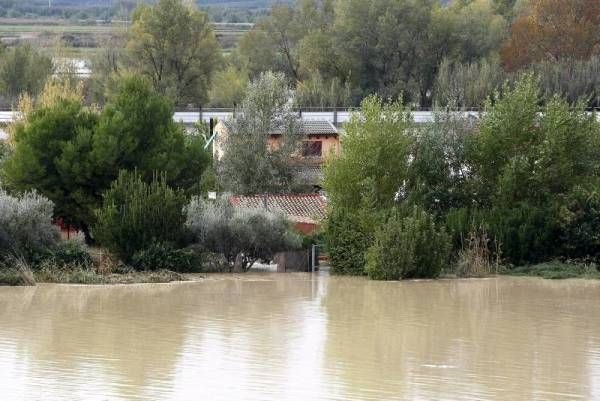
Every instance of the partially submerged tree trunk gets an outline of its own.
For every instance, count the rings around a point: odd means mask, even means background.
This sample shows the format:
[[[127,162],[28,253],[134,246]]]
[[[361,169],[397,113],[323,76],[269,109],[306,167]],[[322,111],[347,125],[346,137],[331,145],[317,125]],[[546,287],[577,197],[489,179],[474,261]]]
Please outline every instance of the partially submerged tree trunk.
[[[237,273],[241,273],[246,272],[252,267],[256,260],[250,258],[243,253],[240,253],[236,256],[233,268],[233,272]]]
[[[235,273],[241,273],[245,272],[244,266],[245,264],[245,259],[242,253],[240,253],[236,256],[233,269],[234,274]]]

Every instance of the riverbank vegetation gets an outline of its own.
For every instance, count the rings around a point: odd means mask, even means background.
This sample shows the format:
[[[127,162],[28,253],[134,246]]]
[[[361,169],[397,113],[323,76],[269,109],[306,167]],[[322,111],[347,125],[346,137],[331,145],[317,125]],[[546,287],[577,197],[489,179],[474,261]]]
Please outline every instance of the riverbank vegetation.
[[[401,102],[387,103],[376,97],[366,98],[360,111],[346,127],[346,136],[342,138],[343,154],[338,158],[331,158],[326,168],[325,187],[332,203],[327,232],[333,272],[344,274],[366,274],[374,278],[394,279],[421,275],[418,267],[430,269],[424,275],[435,278],[447,266],[455,266],[458,275],[492,274],[501,264],[531,265],[559,258],[596,261],[600,255],[598,203],[600,125],[595,114],[586,113],[583,102],[572,104],[557,95],[540,109],[542,95],[539,79],[532,75],[523,78],[486,103],[486,109],[477,122],[441,112],[432,123],[416,127]],[[553,263],[532,268],[521,268],[518,272],[556,270],[558,265]],[[448,245],[452,252],[443,252]],[[423,224],[416,218],[420,213]],[[409,266],[408,274],[403,266]]]
[[[205,201],[206,191],[217,185],[232,189],[236,193],[245,193],[262,181],[263,188],[278,189],[289,171],[273,171],[263,136],[255,127],[249,143],[256,154],[243,153],[263,165],[272,182],[257,174],[249,183],[246,170],[230,168],[225,179],[214,170],[211,153],[203,148],[206,135],[185,132],[183,126],[172,121],[172,103],[141,76],[127,76],[118,81],[118,90],[101,111],[84,105],[79,92],[66,81],[50,81],[36,101],[22,100],[27,106],[21,119],[9,127],[10,139],[5,145],[0,167],[0,248],[0,281],[9,284],[29,284],[37,282],[99,283],[160,282],[184,279],[186,274],[208,271],[247,272],[258,260],[269,262],[277,252],[301,249],[302,236],[294,231],[286,218],[274,211],[235,209],[226,195],[217,200]],[[248,87],[248,110],[238,124],[249,128],[258,126],[267,131],[284,121],[296,127],[297,121],[283,99],[290,91],[282,78],[272,74],[264,74]],[[291,146],[280,149],[281,162],[290,156],[297,148]],[[57,225],[76,234],[77,240],[65,240]],[[273,96],[254,104],[265,92]]]
[[[572,278],[595,279],[600,279],[600,270],[596,262],[574,261],[567,261],[553,260],[551,261],[532,265],[522,266],[504,270],[502,273],[517,276],[534,276],[549,279],[565,279]]]
[[[276,5],[246,33],[232,53],[224,57],[206,13],[180,0],[161,0],[153,5],[142,4],[132,13],[132,30],[107,45],[101,56],[91,61],[92,77],[82,80],[68,65],[58,66],[49,55],[23,44],[8,48],[0,45],[0,94],[22,112],[20,120],[8,127],[8,140],[0,145],[1,210],[0,255],[4,267],[15,266],[23,282],[38,278],[87,281],[102,280],[93,275],[135,271],[200,271],[208,265],[227,271],[246,271],[259,259],[269,260],[278,251],[297,248],[302,241],[282,217],[265,211],[240,212],[224,201],[207,202],[202,198],[209,189],[241,194],[297,191],[303,184],[295,181],[291,160],[298,149],[299,118],[293,107],[361,106],[343,129],[341,154],[329,156],[323,181],[331,209],[324,228],[333,272],[382,279],[436,277],[440,275],[479,276],[502,271],[501,266],[539,266],[513,270],[548,273],[563,267],[552,260],[585,261],[587,276],[600,256],[600,151],[600,129],[596,114],[587,112],[598,104],[600,6],[593,0],[504,1],[312,0]],[[217,163],[206,148],[208,136],[204,126],[191,133],[171,118],[176,106],[195,107],[207,104],[238,109],[229,123],[238,134],[224,139],[222,160]],[[434,107],[435,121],[417,126],[408,111],[422,107]],[[84,242],[64,242],[54,227],[54,222],[83,233]],[[109,269],[90,255],[90,246],[100,247],[116,260]],[[485,112],[467,119],[446,110],[479,108]],[[282,131],[282,146],[270,148],[266,133]]]

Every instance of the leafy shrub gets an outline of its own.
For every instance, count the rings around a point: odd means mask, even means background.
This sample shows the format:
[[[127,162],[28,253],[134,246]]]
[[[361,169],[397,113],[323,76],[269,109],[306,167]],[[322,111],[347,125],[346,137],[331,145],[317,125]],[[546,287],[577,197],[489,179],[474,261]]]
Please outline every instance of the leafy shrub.
[[[0,189],[0,255],[9,253],[22,255],[41,250],[57,244],[60,238],[58,228],[52,224],[53,208],[52,202],[34,192],[28,192],[19,197],[9,195],[4,191]]]
[[[557,249],[557,229],[554,219],[552,210],[542,206],[535,206],[522,202],[509,207],[496,207],[486,212],[482,212],[483,218],[491,236],[497,240],[502,246],[503,255],[512,263],[516,264],[542,261],[555,253]]]
[[[83,244],[73,241],[65,241],[50,249],[51,257],[55,262],[56,264],[64,266],[67,265],[75,265],[88,268],[93,266],[93,260],[87,249]]]
[[[38,270],[41,266],[46,265],[46,267],[51,266],[58,269],[68,267],[79,267],[85,269],[93,268],[94,262],[85,244],[74,241],[61,241],[50,247],[41,248],[34,251],[30,251],[22,254],[28,261],[33,269]]]
[[[560,240],[562,255],[574,258],[591,257],[597,259],[600,255],[600,193],[594,188],[590,189],[582,187],[576,187],[566,198],[563,204],[558,211],[558,222],[560,229]]]
[[[198,259],[192,250],[186,249],[176,249],[172,244],[166,243],[155,243],[143,250],[139,251],[134,254],[131,261],[131,265],[138,270],[159,270],[163,269],[181,272],[192,272],[198,270],[199,263]]]
[[[415,207],[411,215],[404,217],[396,213],[376,232],[374,242],[367,252],[367,257],[366,271],[370,278],[381,280],[395,280],[407,278],[434,278],[438,276],[443,268],[448,265],[450,252],[450,238],[443,229],[438,229],[431,216],[427,213]]]
[[[10,150],[9,146],[5,141],[0,139],[0,165],[4,159],[9,156]]]
[[[186,200],[185,196],[181,191],[170,188],[167,184],[165,174],[155,174],[150,184],[145,183],[138,172],[121,171],[119,177],[103,195],[103,207],[97,211],[97,222],[93,232],[98,241],[125,262],[131,261],[133,256],[140,251],[147,250],[156,243],[170,243],[178,246],[184,239],[184,230],[185,216],[183,210]]]
[[[325,233],[326,242],[329,254],[329,259],[331,266],[331,272],[336,274],[357,275],[363,275],[366,261],[365,256],[367,250],[372,243],[373,234],[372,229],[366,229],[375,225],[369,224],[365,221],[369,218],[364,213],[357,211],[352,211],[341,208],[337,208],[331,212],[328,218]]]
[[[300,247],[300,238],[291,228],[285,216],[264,210],[258,209],[244,209],[234,208],[225,196],[216,201],[207,201],[195,196],[187,208],[187,226],[193,234],[197,243],[206,251],[222,254],[227,260],[231,268],[238,271],[247,271],[257,259],[271,260],[276,252]]]

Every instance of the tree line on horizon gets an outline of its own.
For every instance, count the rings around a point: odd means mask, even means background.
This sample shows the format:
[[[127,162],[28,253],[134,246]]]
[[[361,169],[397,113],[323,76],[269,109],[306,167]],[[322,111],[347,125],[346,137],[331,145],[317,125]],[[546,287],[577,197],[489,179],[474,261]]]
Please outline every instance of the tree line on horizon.
[[[92,75],[86,82],[86,101],[102,105],[114,89],[118,77],[133,72],[144,75],[159,92],[171,98],[176,105],[232,107],[240,104],[248,83],[265,71],[282,72],[296,93],[297,105],[303,107],[356,107],[366,96],[374,94],[386,99],[400,99],[412,107],[482,108],[487,97],[496,98],[506,82],[515,82],[524,74],[534,73],[540,79],[543,94],[542,103],[556,94],[564,96],[572,102],[583,101],[590,107],[598,106],[598,88],[600,73],[600,35],[596,27],[600,21],[600,4],[593,0],[455,0],[444,3],[437,0],[302,0],[272,6],[269,14],[259,19],[253,29],[243,35],[232,53],[223,54],[205,12],[180,0],[160,0],[154,5],[142,4],[133,11],[133,26],[127,35],[113,37],[91,61]],[[54,72],[48,63],[49,57],[38,50],[24,46],[0,50],[0,93],[14,104],[21,90],[34,95],[40,91],[47,76]]]

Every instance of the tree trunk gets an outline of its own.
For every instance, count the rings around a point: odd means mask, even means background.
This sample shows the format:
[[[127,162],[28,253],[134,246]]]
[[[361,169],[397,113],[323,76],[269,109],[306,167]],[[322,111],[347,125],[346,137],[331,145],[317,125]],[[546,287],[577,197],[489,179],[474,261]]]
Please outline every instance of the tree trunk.
[[[239,253],[236,257],[234,264],[233,272],[236,273],[241,273],[245,272],[244,267],[244,258],[242,253]]]
[[[90,232],[89,228],[84,222],[80,223],[80,228],[82,232],[84,235],[85,241],[87,245],[94,245],[95,241],[91,235]]]

